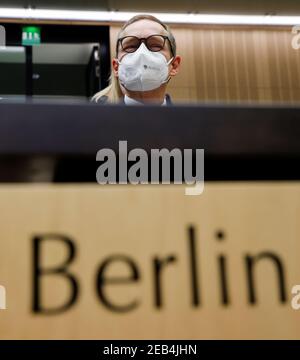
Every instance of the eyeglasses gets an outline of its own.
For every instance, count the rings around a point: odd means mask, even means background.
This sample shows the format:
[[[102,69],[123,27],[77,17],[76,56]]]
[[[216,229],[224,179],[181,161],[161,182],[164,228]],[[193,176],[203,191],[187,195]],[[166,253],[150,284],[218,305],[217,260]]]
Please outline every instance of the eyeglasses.
[[[117,54],[118,52],[119,44],[120,44],[123,51],[127,53],[132,53],[136,51],[140,46],[143,41],[150,52],[151,51],[154,52],[158,52],[164,49],[166,40],[170,41],[169,42],[172,53],[174,56],[173,52],[172,45],[168,36],[160,35],[156,35],[156,34],[150,36],[146,38],[139,38],[135,36],[128,36],[118,39],[117,44]]]

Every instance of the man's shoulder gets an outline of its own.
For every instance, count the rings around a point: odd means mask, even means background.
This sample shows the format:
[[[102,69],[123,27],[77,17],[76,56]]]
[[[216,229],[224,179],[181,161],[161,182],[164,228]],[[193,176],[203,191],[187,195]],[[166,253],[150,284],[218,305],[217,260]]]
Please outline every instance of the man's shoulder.
[[[107,104],[108,102],[108,96],[104,95],[102,95],[102,96],[96,99],[92,99],[92,101],[98,104]]]

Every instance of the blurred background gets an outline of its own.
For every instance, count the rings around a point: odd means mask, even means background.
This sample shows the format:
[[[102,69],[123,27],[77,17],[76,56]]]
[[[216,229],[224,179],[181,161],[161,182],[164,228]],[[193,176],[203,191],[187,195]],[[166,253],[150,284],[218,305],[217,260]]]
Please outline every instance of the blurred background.
[[[0,50],[0,93],[2,97],[16,97],[21,99],[26,95],[37,97],[88,99],[96,92],[107,86],[110,72],[110,61],[114,54],[116,37],[122,23],[132,15],[126,16],[126,12],[162,14],[169,17],[169,22],[177,40],[178,52],[183,58],[181,73],[169,83],[169,92],[175,101],[189,102],[225,102],[294,103],[300,101],[300,50],[294,49],[292,45],[293,38],[298,34],[292,32],[293,26],[298,25],[296,15],[300,14],[300,2],[295,0],[263,0],[259,1],[241,0],[179,1],[116,0],[20,1],[0,1],[0,23],[6,27],[7,47]],[[228,18],[225,23],[214,18],[208,23],[203,19],[199,21],[177,20],[176,15],[183,16],[187,14],[236,15],[243,15],[238,24]],[[34,15],[35,10],[56,10],[55,14],[37,20]],[[108,12],[116,16],[95,18],[88,16],[87,11]],[[39,36],[37,43],[24,45],[24,37],[32,31],[33,36]],[[76,10],[76,15],[67,17],[58,13],[62,10]],[[253,25],[247,16],[260,16]],[[281,19],[286,16],[288,20],[279,21],[269,24],[270,19]],[[19,15],[18,11],[26,9],[26,15]],[[33,25],[32,30],[23,27]]]

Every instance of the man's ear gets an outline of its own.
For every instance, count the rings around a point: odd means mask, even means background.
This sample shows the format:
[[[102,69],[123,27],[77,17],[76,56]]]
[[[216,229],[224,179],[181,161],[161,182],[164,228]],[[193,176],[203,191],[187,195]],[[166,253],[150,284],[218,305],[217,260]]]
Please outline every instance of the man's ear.
[[[114,58],[113,57],[112,64],[112,69],[114,73],[115,77],[118,77],[118,70],[119,66],[118,59]]]
[[[176,57],[175,55],[175,57],[170,65],[171,65],[170,76],[174,76],[178,74],[180,68],[181,62],[182,57],[181,59],[181,57],[177,55]]]

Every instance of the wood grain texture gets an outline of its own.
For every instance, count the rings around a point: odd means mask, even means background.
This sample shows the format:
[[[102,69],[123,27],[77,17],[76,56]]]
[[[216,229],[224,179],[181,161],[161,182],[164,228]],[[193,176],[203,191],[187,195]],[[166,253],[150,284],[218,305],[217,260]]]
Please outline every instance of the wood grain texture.
[[[184,196],[184,186],[147,186],[51,185],[1,185],[0,190],[0,282],[7,290],[7,310],[0,312],[0,339],[215,339],[300,339],[299,311],[293,310],[290,303],[292,287],[300,282],[299,254],[300,250],[299,235],[300,183],[266,183],[228,183],[208,184],[202,196]],[[55,315],[32,314],[33,269],[32,238],[45,234],[62,234],[71,238],[77,249],[76,257],[67,269],[73,274],[80,286],[80,294],[75,305],[63,313]],[[109,257],[121,255],[131,258],[138,268],[140,276],[137,282],[107,283],[104,293],[111,303],[121,306],[137,300],[137,308],[120,314],[107,308],[97,295],[95,284],[98,268]],[[249,304],[245,256],[253,256],[270,251],[279,257],[284,267],[286,302],[280,303],[278,293],[278,276],[274,262],[267,258],[259,260],[255,266],[254,274],[257,304]],[[43,276],[41,289],[43,306],[50,307],[57,306],[67,301],[71,290],[68,281],[61,274]],[[42,246],[41,267],[46,268],[57,267],[65,261],[68,255],[67,247],[59,241],[51,241],[51,237]],[[201,304],[192,306],[189,239],[187,229],[192,225],[195,229],[197,269]],[[171,255],[177,258],[175,262],[167,265],[162,271],[161,282],[163,306],[159,308],[155,307],[154,258],[165,259]],[[219,260],[220,255],[226,258],[228,291],[230,303],[227,307],[221,302]],[[128,278],[131,272],[126,263],[115,261],[107,268],[106,277]],[[218,240],[216,235],[221,230],[224,234],[223,241]]]
[[[169,92],[175,101],[192,102],[220,102],[227,103],[231,102],[246,103],[295,103],[300,101],[300,50],[293,49],[291,45],[292,37],[291,28],[237,27],[179,26],[171,27],[177,40],[178,54],[183,57],[181,72],[176,78],[172,79],[169,85]],[[111,26],[112,55],[114,53],[114,45],[119,27]]]

